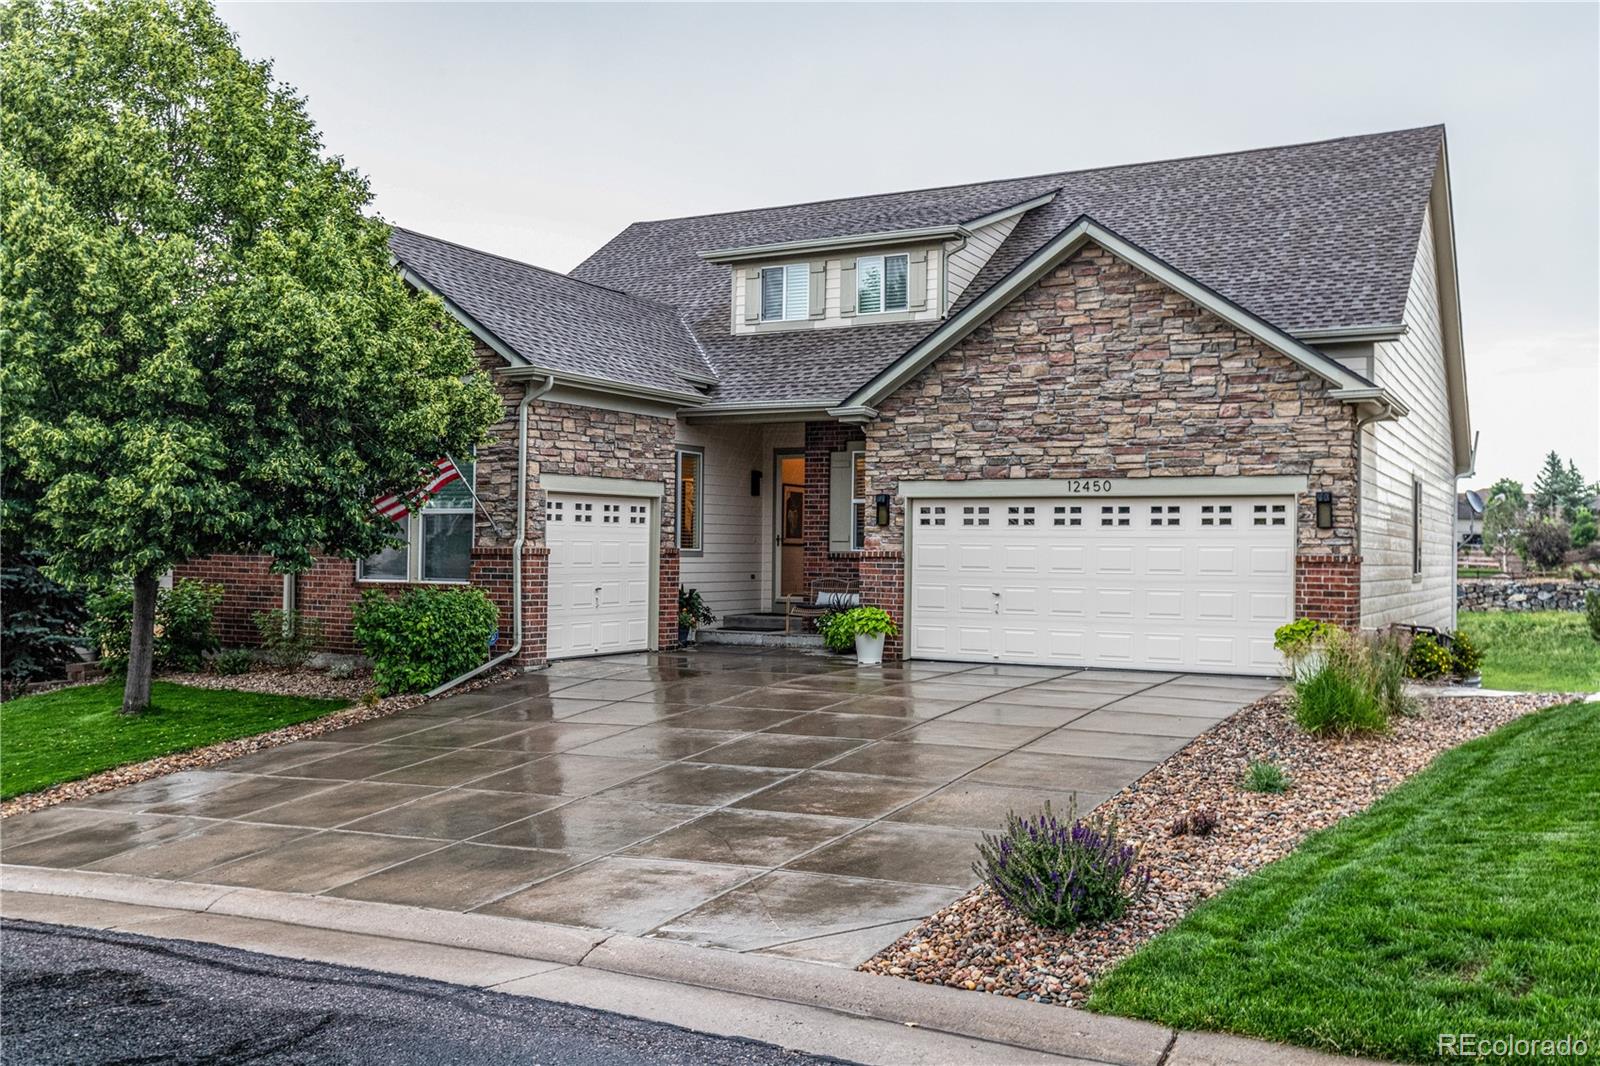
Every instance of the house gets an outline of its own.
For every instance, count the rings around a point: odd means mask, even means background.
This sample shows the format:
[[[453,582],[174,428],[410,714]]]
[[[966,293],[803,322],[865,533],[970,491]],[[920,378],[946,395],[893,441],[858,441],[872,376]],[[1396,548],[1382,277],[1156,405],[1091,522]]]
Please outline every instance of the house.
[[[631,224],[566,276],[401,228],[393,231],[394,260],[411,285],[438,294],[472,334],[505,399],[506,417],[475,461],[476,495],[450,490],[402,523],[408,547],[360,562],[329,558],[290,582],[269,573],[267,558],[211,558],[183,572],[225,582],[224,640],[250,641],[249,612],[288,601],[323,618],[332,648],[350,649],[349,606],[366,587],[469,581],[491,591],[519,662],[674,646],[677,590],[694,586],[718,615],[760,611],[833,580],[902,621],[891,655],[926,659],[1259,673],[1274,670],[1273,629],[1300,615],[1361,627],[1453,623],[1456,480],[1472,461],[1444,128],[1428,127],[1310,144]]]
[[[1458,492],[1456,509],[1457,523],[1457,540],[1458,548],[1481,547],[1485,506],[1484,496],[1482,492],[1473,490]]]

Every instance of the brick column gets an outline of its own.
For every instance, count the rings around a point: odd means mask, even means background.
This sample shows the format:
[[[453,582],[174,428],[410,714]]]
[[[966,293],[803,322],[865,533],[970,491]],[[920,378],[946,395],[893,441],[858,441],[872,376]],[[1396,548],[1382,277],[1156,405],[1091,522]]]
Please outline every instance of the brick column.
[[[805,468],[804,530],[805,578],[808,590],[812,583],[823,578],[841,581],[852,587],[857,581],[858,559],[856,553],[836,554],[829,551],[831,454],[845,449],[850,442],[863,439],[862,427],[834,422],[806,422],[804,438]]]
[[[1296,617],[1305,617],[1336,624],[1350,631],[1360,627],[1360,571],[1362,558],[1357,556],[1301,555],[1296,557],[1295,585]]]
[[[659,581],[658,646],[663,651],[678,648],[678,605],[680,582],[680,554],[676,544],[663,542],[660,549]]]
[[[530,547],[523,550],[522,598],[523,604],[523,646],[511,664],[525,668],[543,665],[546,659],[548,547]],[[473,551],[469,579],[472,585],[482,589],[494,603],[499,613],[500,640],[496,647],[496,654],[503,653],[515,639],[512,594],[512,549],[509,545],[477,546]]]
[[[862,605],[882,608],[887,611],[901,630],[900,635],[886,639],[884,657],[886,662],[903,658],[906,636],[904,632],[905,563],[902,551],[896,550],[876,550],[859,553],[858,562],[859,583]]]

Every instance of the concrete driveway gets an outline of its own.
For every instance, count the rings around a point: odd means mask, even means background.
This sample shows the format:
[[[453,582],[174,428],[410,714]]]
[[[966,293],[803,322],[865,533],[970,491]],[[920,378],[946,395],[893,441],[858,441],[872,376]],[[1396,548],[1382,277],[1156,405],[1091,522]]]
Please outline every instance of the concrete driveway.
[[[466,911],[598,928],[851,966],[972,886],[973,843],[1014,809],[1090,807],[1124,787],[1208,727],[1277,687],[1272,680],[1139,672],[919,663],[858,669],[844,659],[752,649],[707,650],[562,662],[547,670],[324,736],[5,821],[2,859],[9,864],[83,869]]]

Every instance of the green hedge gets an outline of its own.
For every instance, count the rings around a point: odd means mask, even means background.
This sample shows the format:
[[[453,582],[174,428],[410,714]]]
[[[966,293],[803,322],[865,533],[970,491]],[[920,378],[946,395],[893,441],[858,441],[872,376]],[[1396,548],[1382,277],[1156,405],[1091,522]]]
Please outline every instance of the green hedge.
[[[474,588],[412,588],[394,598],[377,589],[369,589],[358,604],[353,617],[355,639],[374,664],[373,683],[381,695],[424,692],[486,661],[498,619],[497,609],[482,590]]]

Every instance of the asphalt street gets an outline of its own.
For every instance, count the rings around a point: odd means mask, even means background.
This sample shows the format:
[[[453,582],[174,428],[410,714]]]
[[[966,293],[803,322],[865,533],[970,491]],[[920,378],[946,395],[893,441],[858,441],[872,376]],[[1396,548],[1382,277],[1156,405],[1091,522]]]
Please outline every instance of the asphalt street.
[[[593,1009],[324,964],[295,961],[227,948],[79,928],[10,921],[0,924],[0,1055],[8,1066],[64,1063],[465,1064],[694,1064],[698,1066],[787,1066],[834,1062],[766,1044],[714,1036]]]

